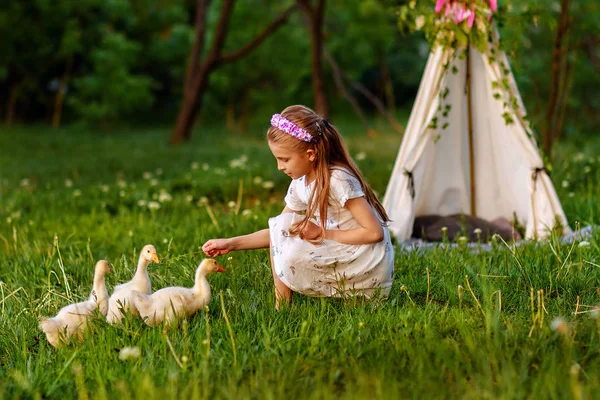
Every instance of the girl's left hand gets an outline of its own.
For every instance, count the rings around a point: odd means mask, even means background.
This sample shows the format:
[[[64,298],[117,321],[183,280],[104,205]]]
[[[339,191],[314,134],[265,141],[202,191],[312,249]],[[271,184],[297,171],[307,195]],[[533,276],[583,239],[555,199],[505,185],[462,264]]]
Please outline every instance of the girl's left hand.
[[[319,236],[321,232],[321,228],[317,225],[311,222],[310,221],[300,234],[300,238],[304,240],[315,240]]]

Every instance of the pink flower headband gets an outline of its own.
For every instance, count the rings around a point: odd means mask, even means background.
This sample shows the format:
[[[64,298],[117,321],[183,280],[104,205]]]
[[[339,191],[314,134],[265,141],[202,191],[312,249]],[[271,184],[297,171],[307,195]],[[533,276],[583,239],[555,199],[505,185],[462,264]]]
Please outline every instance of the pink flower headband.
[[[313,136],[309,134],[306,130],[299,127],[279,114],[274,114],[271,119],[271,126],[272,126],[300,140],[307,142],[316,142]]]

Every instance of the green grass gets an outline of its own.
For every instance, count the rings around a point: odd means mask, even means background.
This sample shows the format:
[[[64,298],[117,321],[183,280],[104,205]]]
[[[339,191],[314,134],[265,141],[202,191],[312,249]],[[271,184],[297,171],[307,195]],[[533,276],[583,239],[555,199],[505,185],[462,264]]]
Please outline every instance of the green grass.
[[[55,314],[63,305],[89,296],[95,260],[106,258],[114,267],[107,279],[109,288],[131,278],[140,248],[149,242],[156,246],[162,263],[149,266],[154,289],[175,285],[191,286],[201,246],[208,238],[246,233],[266,227],[267,219],[281,211],[288,178],[279,173],[259,130],[243,137],[214,129],[198,130],[191,144],[174,148],[167,145],[169,130],[123,131],[107,135],[89,133],[73,129],[54,131],[44,128],[17,128],[0,132],[0,398],[221,398],[582,398],[591,398],[600,388],[600,321],[590,312],[600,301],[598,232],[591,238],[589,247],[561,244],[555,239],[542,245],[528,244],[511,251],[498,242],[490,252],[473,253],[462,247],[409,253],[397,251],[394,285],[388,301],[367,303],[296,296],[292,307],[274,312],[273,284],[265,250],[234,253],[219,259],[228,273],[209,276],[214,293],[209,312],[201,312],[169,329],[147,327],[139,320],[129,319],[123,327],[113,327],[100,320],[93,322],[84,342],[53,350],[37,327],[39,316]],[[598,155],[600,142],[565,143],[555,157],[553,179],[572,227],[598,222],[600,173]],[[353,154],[366,152],[366,159],[358,162],[368,181],[382,196],[401,139],[381,125],[376,139],[359,133],[359,123],[340,123]],[[126,346],[139,346],[141,357],[121,362],[118,351]],[[568,329],[564,334],[550,328],[557,316],[565,319]],[[229,164],[244,155],[248,160],[233,168]],[[148,209],[149,200],[161,204],[159,209]]]

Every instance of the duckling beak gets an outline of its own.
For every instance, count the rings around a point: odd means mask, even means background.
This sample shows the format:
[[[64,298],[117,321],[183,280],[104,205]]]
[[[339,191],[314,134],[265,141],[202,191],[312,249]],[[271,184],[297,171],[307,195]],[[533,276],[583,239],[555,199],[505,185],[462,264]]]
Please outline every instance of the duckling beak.
[[[224,273],[227,271],[223,268],[222,267],[221,265],[217,264],[218,268],[217,267],[217,272]]]
[[[153,260],[156,264],[160,264],[160,261],[156,253],[153,253],[151,259],[152,257],[152,262]]]

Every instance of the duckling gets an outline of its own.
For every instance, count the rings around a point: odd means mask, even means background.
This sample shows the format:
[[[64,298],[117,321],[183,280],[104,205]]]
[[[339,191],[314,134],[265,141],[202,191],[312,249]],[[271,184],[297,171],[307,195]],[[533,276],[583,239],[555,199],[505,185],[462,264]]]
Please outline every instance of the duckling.
[[[209,303],[211,295],[211,289],[205,275],[217,272],[226,272],[214,259],[204,259],[199,265],[196,270],[195,277],[195,284],[192,288],[174,287],[169,287],[161,289],[150,295],[135,292],[135,301],[137,309],[147,325],[152,326],[158,325],[165,321],[169,323],[182,316],[190,316],[202,308]]]
[[[105,260],[101,260],[96,263],[94,276],[93,289],[88,300],[63,307],[56,316],[51,318],[41,317],[39,327],[46,335],[47,340],[53,347],[57,347],[63,342],[67,342],[71,336],[76,335],[81,342],[83,338],[83,333],[86,327],[87,320],[98,310],[102,316],[106,316],[108,309],[108,293],[105,282],[105,275],[111,271],[109,263]]]
[[[151,284],[147,269],[148,266],[152,261],[159,265],[160,262],[154,245],[149,244],[144,246],[140,254],[136,272],[132,280],[128,282],[115,286],[113,293],[109,299],[108,304],[108,313],[106,317],[107,321],[112,324],[120,322],[124,316],[122,312],[129,311],[134,315],[138,314],[137,309],[133,301],[133,291],[149,295],[151,292]]]

